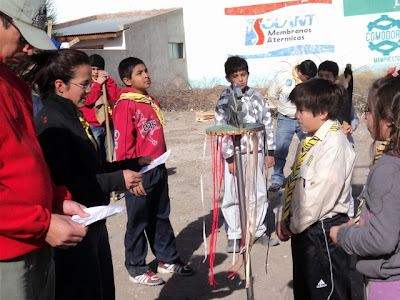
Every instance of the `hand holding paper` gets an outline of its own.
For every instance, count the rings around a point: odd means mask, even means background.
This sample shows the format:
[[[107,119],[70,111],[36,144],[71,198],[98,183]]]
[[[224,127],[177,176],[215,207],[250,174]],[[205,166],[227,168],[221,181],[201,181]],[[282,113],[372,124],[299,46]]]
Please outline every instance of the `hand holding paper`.
[[[142,174],[138,172],[136,172],[129,170],[123,170],[123,174],[125,182],[126,189],[129,190],[133,188],[134,187],[138,186],[138,185],[142,180]]]
[[[87,208],[83,210],[91,216],[84,218],[83,218],[77,215],[73,215],[72,218],[73,221],[79,223],[84,224],[87,226],[97,221],[104,219],[108,217],[119,213],[126,209],[122,206],[118,206],[114,205],[116,206],[99,206]]]
[[[172,150],[169,150],[164,153],[164,154],[160,156],[157,159],[156,158],[152,164],[144,167],[138,172],[142,173],[145,173],[150,170],[166,162],[170,155],[171,151]]]

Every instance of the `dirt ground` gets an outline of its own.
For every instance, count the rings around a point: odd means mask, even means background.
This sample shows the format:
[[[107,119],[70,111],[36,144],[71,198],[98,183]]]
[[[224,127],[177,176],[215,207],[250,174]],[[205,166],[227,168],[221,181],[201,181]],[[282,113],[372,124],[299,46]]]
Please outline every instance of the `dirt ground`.
[[[126,211],[107,220],[113,257],[117,300],[140,299],[162,299],[183,300],[206,299],[227,299],[238,300],[247,298],[243,278],[243,268],[231,279],[227,278],[233,259],[232,254],[225,253],[226,240],[222,214],[220,214],[219,230],[214,271],[218,285],[210,286],[208,282],[209,270],[209,259],[204,262],[205,250],[203,239],[203,222],[205,222],[208,246],[212,217],[212,206],[211,155],[209,139],[205,134],[205,130],[213,125],[213,121],[195,122],[195,112],[174,112],[165,114],[167,127],[165,131],[167,146],[173,151],[166,165],[168,169],[171,204],[171,212],[170,219],[175,232],[178,247],[182,260],[189,263],[196,272],[190,277],[165,274],[159,275],[166,281],[165,285],[151,287],[130,283],[124,264],[124,237],[126,222]],[[291,256],[290,243],[286,242],[274,247],[268,248],[259,244],[254,245],[251,254],[254,289],[254,299],[293,299],[292,292]],[[354,135],[357,157],[353,180],[353,195],[358,195],[365,181],[370,161],[369,146],[371,142],[364,119],[360,117],[360,125]],[[353,270],[352,275],[353,299],[362,299],[362,285],[360,276]],[[276,206],[280,193],[269,193],[270,206],[267,218],[272,232],[274,229],[274,214],[272,208]],[[298,140],[295,138],[291,146],[287,166],[291,165]],[[156,270],[156,260],[150,251],[147,259],[154,271]],[[202,173],[204,180],[204,208],[201,200],[200,179]],[[111,204],[125,206],[124,199]],[[204,141],[207,140],[205,158],[203,158]],[[285,176],[291,171],[286,166]]]

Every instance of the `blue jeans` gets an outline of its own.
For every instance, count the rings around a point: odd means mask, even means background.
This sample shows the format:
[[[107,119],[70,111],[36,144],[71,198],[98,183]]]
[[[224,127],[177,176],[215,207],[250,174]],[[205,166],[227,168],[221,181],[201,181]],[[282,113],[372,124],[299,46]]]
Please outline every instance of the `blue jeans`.
[[[137,276],[143,274],[149,269],[149,265],[145,262],[148,250],[148,245],[158,261],[166,263],[174,263],[180,260],[176,245],[175,236],[169,219],[170,211],[170,201],[168,193],[168,186],[167,171],[164,164],[155,168],[152,172],[142,174],[142,182],[147,194],[146,196],[137,197],[128,191],[125,192],[125,200],[128,218],[125,237],[125,265],[128,272],[131,276]]]
[[[90,128],[93,134],[93,136],[99,148],[98,148],[100,152],[102,160],[109,161],[108,147],[108,143],[106,133],[106,127],[105,125],[97,126],[90,125]],[[114,149],[114,128],[112,123],[110,123],[111,145],[111,151],[113,155]]]
[[[293,119],[286,117],[279,113],[278,116],[277,126],[275,134],[276,143],[275,158],[274,172],[271,177],[271,183],[277,183],[283,186],[285,178],[283,171],[286,163],[286,158],[288,154],[290,145],[292,141],[295,132],[300,140],[305,136],[299,125],[296,119]]]

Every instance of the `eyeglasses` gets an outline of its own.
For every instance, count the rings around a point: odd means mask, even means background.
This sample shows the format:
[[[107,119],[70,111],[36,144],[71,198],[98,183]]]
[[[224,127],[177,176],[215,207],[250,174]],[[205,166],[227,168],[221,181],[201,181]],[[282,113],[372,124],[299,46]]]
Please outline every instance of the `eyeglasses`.
[[[366,114],[367,113],[371,113],[371,110],[366,104],[363,108],[363,112]]]
[[[70,82],[70,83],[80,87],[86,91],[87,90],[91,89],[93,87],[94,83],[95,82],[92,82],[86,85],[84,85],[76,83]]]
[[[16,26],[13,22],[12,18],[8,16],[3,13],[0,15],[9,22],[20,34],[19,40],[22,44],[26,45],[24,44],[30,44],[23,36],[19,29]]]

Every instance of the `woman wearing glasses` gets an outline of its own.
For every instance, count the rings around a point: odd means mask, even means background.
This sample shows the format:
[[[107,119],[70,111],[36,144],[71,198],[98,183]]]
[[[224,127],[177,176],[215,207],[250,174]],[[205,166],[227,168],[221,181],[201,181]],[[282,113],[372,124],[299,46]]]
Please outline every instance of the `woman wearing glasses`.
[[[44,52],[33,55],[30,60],[20,64],[21,69],[30,70],[25,75],[30,83],[38,85],[43,101],[43,108],[36,117],[35,121],[38,137],[46,160],[50,168],[52,177],[56,185],[65,185],[71,194],[72,199],[89,207],[109,204],[109,195],[110,191],[133,189],[141,180],[141,174],[130,170],[138,170],[140,165],[151,163],[151,158],[145,157],[139,159],[108,163],[101,160],[97,145],[87,123],[79,109],[85,106],[85,101],[92,88],[91,69],[88,56],[84,53],[77,50],[66,49],[55,52]],[[87,234],[83,241],[75,247],[68,250],[55,249],[56,279],[56,299],[115,299],[115,293],[112,260],[105,221],[99,221],[89,226]]]

